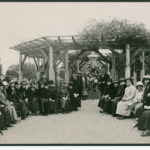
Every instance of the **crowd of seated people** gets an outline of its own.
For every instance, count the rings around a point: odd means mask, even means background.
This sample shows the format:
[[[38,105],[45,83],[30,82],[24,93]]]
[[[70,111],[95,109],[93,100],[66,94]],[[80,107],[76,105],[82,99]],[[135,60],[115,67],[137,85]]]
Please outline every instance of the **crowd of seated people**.
[[[110,114],[120,120],[133,117],[136,118],[137,123],[135,127],[137,126],[140,131],[142,131],[141,136],[145,136],[150,135],[150,76],[148,75],[147,75],[143,77],[143,81],[139,81],[134,87],[132,78],[128,78],[126,79],[122,78],[121,77],[119,81],[113,81],[109,78],[107,79],[106,84],[104,88],[103,93],[100,98],[98,105],[99,108],[100,106],[100,113],[105,113],[103,112]]]
[[[73,84],[77,81],[72,82],[70,81],[68,85],[63,79],[56,87],[56,86],[53,80],[48,81],[45,76],[44,74],[38,82],[30,82],[26,80],[24,80],[20,83],[16,81],[13,80],[8,83],[5,81],[1,81],[0,84],[0,133],[3,134],[3,130],[7,130],[9,128],[7,127],[12,127],[17,123],[31,115],[45,115],[62,113],[65,114],[69,113],[73,111],[77,111],[80,106],[81,108],[81,98],[80,94],[79,89],[76,84]]]

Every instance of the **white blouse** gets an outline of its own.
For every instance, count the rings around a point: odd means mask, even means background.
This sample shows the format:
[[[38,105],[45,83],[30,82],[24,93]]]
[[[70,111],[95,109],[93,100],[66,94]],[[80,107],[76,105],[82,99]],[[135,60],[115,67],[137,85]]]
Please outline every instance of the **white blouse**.
[[[141,99],[142,101],[144,91],[142,89],[141,91],[137,90],[136,91],[136,92],[134,100],[136,102],[141,102]]]
[[[125,88],[125,93],[122,99],[132,100],[135,96],[136,90],[135,86],[131,85],[131,86]]]

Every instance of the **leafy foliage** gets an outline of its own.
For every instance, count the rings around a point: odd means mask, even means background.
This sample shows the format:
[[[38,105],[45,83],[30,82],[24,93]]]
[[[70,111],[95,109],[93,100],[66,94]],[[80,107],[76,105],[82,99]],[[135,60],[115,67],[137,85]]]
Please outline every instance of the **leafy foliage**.
[[[36,71],[37,73],[35,65],[30,63],[26,63],[24,64],[23,73],[23,77],[29,79],[29,80],[32,79],[36,79]],[[13,65],[9,66],[9,67],[6,73],[6,77],[9,78],[18,78],[19,72],[19,65]]]
[[[123,49],[125,48],[125,44],[127,44],[127,43],[137,47],[147,44],[147,43],[149,39],[149,33],[144,24],[142,24],[132,23],[126,20],[122,20],[114,19],[110,21],[106,21],[102,20],[100,21],[92,20],[88,26],[84,28],[84,29],[81,34],[84,36],[88,36],[90,38],[96,39],[99,41],[100,45],[100,47],[108,46],[111,48],[109,49],[119,48],[117,49],[121,48]]]

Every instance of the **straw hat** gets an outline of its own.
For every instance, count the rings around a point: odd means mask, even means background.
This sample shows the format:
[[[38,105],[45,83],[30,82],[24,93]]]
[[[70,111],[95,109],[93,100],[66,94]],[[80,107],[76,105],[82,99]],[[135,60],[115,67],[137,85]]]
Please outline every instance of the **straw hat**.
[[[4,86],[7,86],[8,85],[7,81],[4,81],[2,82]]]
[[[136,85],[137,86],[143,86],[143,83],[140,81],[138,81]]]

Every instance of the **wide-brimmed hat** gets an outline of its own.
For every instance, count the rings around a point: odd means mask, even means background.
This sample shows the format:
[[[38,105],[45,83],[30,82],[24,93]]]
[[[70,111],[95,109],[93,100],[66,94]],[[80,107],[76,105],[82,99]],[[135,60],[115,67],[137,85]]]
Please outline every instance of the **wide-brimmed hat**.
[[[22,84],[24,85],[28,83],[27,82],[24,78],[21,83]]]
[[[8,83],[7,81],[3,81],[2,83],[5,87],[6,85],[7,87]]]
[[[140,81],[138,81],[136,85],[137,86],[143,86],[143,83]]]
[[[114,80],[113,83],[118,83],[118,81],[116,80]]]
[[[112,80],[113,79],[109,78],[108,77],[107,82],[112,82]]]
[[[20,82],[16,81],[15,84],[16,85],[20,85]]]
[[[65,80],[61,80],[60,83],[61,84],[66,84],[66,81]]]
[[[144,78],[142,79],[150,79],[150,75],[146,75],[142,77]]]
[[[125,81],[125,78],[121,77],[119,81],[119,82],[124,81]]]
[[[54,84],[54,82],[55,81],[51,80],[50,79],[49,84]]]
[[[8,83],[12,84],[10,83],[15,83],[15,80],[12,80]]]

